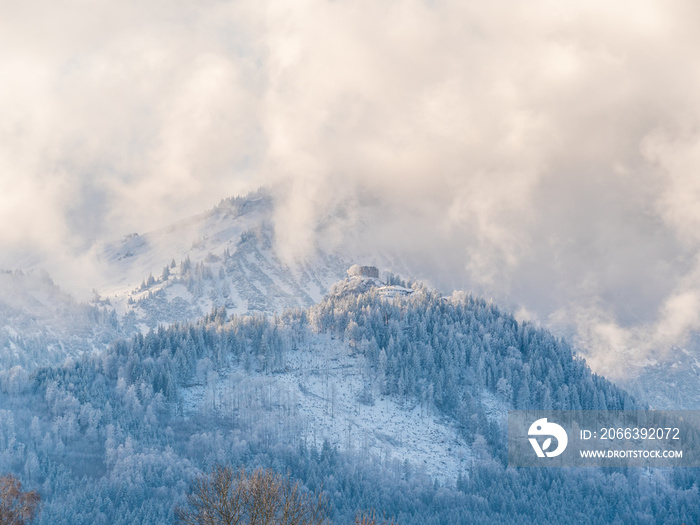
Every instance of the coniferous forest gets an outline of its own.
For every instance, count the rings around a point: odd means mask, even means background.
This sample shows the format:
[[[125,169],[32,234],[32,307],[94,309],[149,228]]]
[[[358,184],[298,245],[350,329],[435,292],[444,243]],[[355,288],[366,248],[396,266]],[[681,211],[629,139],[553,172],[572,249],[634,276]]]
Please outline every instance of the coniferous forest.
[[[96,524],[173,523],[175,507],[183,505],[190,481],[216,465],[273,469],[299,481],[302,490],[327,494],[333,523],[351,523],[358,510],[374,509],[405,524],[506,523],[692,523],[700,519],[699,472],[694,469],[507,469],[505,410],[509,408],[576,409],[590,410],[642,408],[634,398],[591,370],[566,342],[533,325],[519,322],[487,301],[463,293],[445,297],[419,283],[399,283],[415,290],[409,297],[387,297],[359,278],[339,282],[324,300],[310,309],[291,309],[278,316],[247,315],[228,317],[222,307],[196,322],[177,324],[112,342],[106,350],[29,373],[18,367],[0,371],[0,472],[16,474],[26,489],[38,490],[43,502],[36,524]],[[431,476],[419,465],[371,454],[360,445],[351,448],[314,440],[295,408],[295,401],[275,387],[276,379],[292,373],[293,356],[301,352],[316,353],[320,364],[329,347],[341,350],[360,372],[364,387],[356,393],[359,404],[370,405],[383,398],[403,408],[417,407],[452,426],[470,449],[469,463],[453,480]],[[321,365],[299,376],[299,389],[308,375],[323,373]],[[249,384],[244,377],[258,377],[263,381]]]

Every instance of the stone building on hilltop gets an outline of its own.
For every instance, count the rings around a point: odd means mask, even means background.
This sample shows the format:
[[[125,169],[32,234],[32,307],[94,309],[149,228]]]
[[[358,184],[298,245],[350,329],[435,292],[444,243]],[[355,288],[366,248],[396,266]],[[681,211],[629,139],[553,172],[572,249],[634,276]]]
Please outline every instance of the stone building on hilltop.
[[[377,267],[373,266],[362,266],[355,264],[349,268],[347,272],[349,276],[354,277],[358,277],[379,278],[379,271]]]

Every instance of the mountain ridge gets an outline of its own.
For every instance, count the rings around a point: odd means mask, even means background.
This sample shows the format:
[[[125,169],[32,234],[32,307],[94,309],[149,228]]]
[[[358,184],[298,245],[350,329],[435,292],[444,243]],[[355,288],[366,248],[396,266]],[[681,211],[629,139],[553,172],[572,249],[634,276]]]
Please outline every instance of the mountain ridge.
[[[357,260],[372,261],[388,261],[382,253],[359,257],[327,252],[318,246],[314,253],[290,262],[277,255],[273,216],[275,208],[274,197],[268,189],[263,188],[248,195],[223,199],[211,209],[152,232],[125,235],[121,239],[94,244],[90,253],[93,263],[87,266],[98,268],[102,277],[95,282],[93,297],[85,307],[64,292],[64,299],[45,290],[42,297],[54,300],[53,309],[63,308],[71,319],[92,318],[97,321],[89,331],[82,320],[71,328],[83,338],[73,336],[56,320],[49,322],[46,330],[30,319],[41,319],[47,308],[32,296],[31,279],[41,282],[37,269],[26,281],[26,291],[16,284],[0,286],[0,303],[5,305],[5,319],[16,319],[0,328],[0,361],[11,367],[21,363],[28,371],[34,367],[33,361],[40,365],[60,362],[67,357],[77,357],[83,352],[103,349],[111,337],[156,329],[159,325],[198,319],[213,309],[225,307],[228,314],[251,312],[279,314],[286,308],[304,308],[319,302],[337,280],[344,277],[349,266]],[[700,385],[699,375],[683,364],[674,364],[672,359],[637,368],[638,375],[621,383],[656,406],[694,408],[700,406],[700,401],[694,393]],[[677,390],[663,385],[675,383],[685,392],[680,406]],[[329,214],[324,223],[328,226],[333,214]],[[50,350],[41,355],[40,345]],[[692,345],[688,350],[694,355],[698,354]]]
[[[594,469],[583,472],[560,469],[506,469],[505,412],[508,408],[633,409],[641,406],[627,393],[592,372],[567,344],[540,328],[520,322],[483,299],[464,294],[445,296],[421,283],[412,283],[410,295],[387,296],[373,279],[347,278],[315,306],[268,316],[257,313],[229,316],[223,307],[194,322],[176,323],[113,342],[106,351],[60,366],[42,368],[30,377],[11,378],[0,372],[0,402],[0,431],[9,438],[0,443],[0,469],[23,473],[29,486],[39,486],[47,499],[40,523],[171,523],[173,505],[183,499],[186,480],[216,462],[252,466],[271,466],[295,476],[311,491],[323,486],[333,500],[335,523],[348,523],[357,508],[379,508],[407,523],[520,523],[538,521],[574,523],[593,516],[592,522],[652,522],[662,512],[673,521],[690,521],[700,516],[700,508],[689,490],[694,473],[656,473],[654,478],[633,472],[623,474]],[[88,491],[80,479],[92,479]]]

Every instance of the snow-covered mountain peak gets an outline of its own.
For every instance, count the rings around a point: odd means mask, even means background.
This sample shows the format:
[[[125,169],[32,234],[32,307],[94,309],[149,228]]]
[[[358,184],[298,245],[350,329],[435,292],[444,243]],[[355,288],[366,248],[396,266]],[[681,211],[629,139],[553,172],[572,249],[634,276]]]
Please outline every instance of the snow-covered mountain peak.
[[[245,197],[235,197],[222,200],[219,205],[208,211],[183,220],[161,229],[142,234],[130,233],[117,240],[97,244],[93,248],[93,254],[102,277],[96,287],[103,295],[124,294],[150,275],[159,275],[164,267],[173,260],[182,261],[188,258],[194,263],[202,262],[211,254],[221,255],[226,249],[233,250],[247,231],[265,228],[271,222],[273,206],[272,197],[266,192],[261,190]]]
[[[213,209],[156,231],[143,234],[129,234],[117,240],[96,246],[94,251],[103,281],[96,287],[103,298],[109,298],[120,316],[125,316],[128,329],[145,330],[164,324],[198,318],[215,308],[225,307],[229,314],[251,312],[275,313],[290,307],[307,307],[321,300],[332,284],[344,276],[349,264],[339,256],[319,250],[290,262],[278,256],[273,225],[274,200],[267,190],[260,190],[247,196],[224,199]]]
[[[87,288],[96,291],[90,305],[78,303],[67,293],[60,290],[37,270],[0,274],[0,310],[6,322],[0,324],[0,344],[6,365],[20,363],[26,366],[62,361],[65,357],[102,347],[118,334],[148,331],[161,325],[198,319],[215,308],[225,308],[228,314],[253,312],[273,314],[291,307],[308,307],[321,300],[332,284],[343,277],[349,265],[339,256],[318,251],[290,263],[276,255],[273,223],[274,201],[269,191],[261,190],[246,196],[224,199],[213,209],[152,232],[126,234],[115,240],[95,244],[83,262],[91,271],[86,271]],[[94,282],[87,275],[99,275]]]

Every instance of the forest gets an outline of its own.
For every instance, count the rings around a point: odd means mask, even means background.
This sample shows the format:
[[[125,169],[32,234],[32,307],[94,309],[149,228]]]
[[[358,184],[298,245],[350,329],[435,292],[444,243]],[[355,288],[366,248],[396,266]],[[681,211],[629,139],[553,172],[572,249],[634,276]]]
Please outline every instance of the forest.
[[[376,510],[404,524],[505,523],[667,523],[696,522],[700,517],[697,469],[507,469],[506,426],[502,411],[493,411],[494,399],[503,409],[636,409],[645,407],[608,380],[593,373],[567,342],[532,324],[521,322],[483,299],[459,292],[447,297],[419,283],[400,283],[415,291],[407,297],[385,297],[364,279],[350,279],[338,283],[322,302],[308,309],[291,309],[278,316],[250,315],[229,317],[221,307],[196,322],[177,323],[110,343],[107,349],[29,372],[18,366],[0,371],[0,473],[13,474],[42,497],[39,524],[92,524],[175,523],[175,509],[184,504],[191,480],[220,464],[249,469],[270,468],[298,480],[302,491],[327,495],[333,523],[351,523],[358,511]],[[369,405],[385,398],[403,407],[423,407],[454,427],[471,451],[469,466],[453,480],[430,477],[420,466],[368,454],[361,446],[347,449],[327,441],[313,443],[303,420],[295,414],[294,402],[262,388],[222,387],[222,383],[246,376],[277,378],[292,373],[291,360],[298,352],[322,352],[330,343],[361,364],[364,387],[357,393],[358,403]],[[191,404],[192,391],[201,392],[202,403]]]

